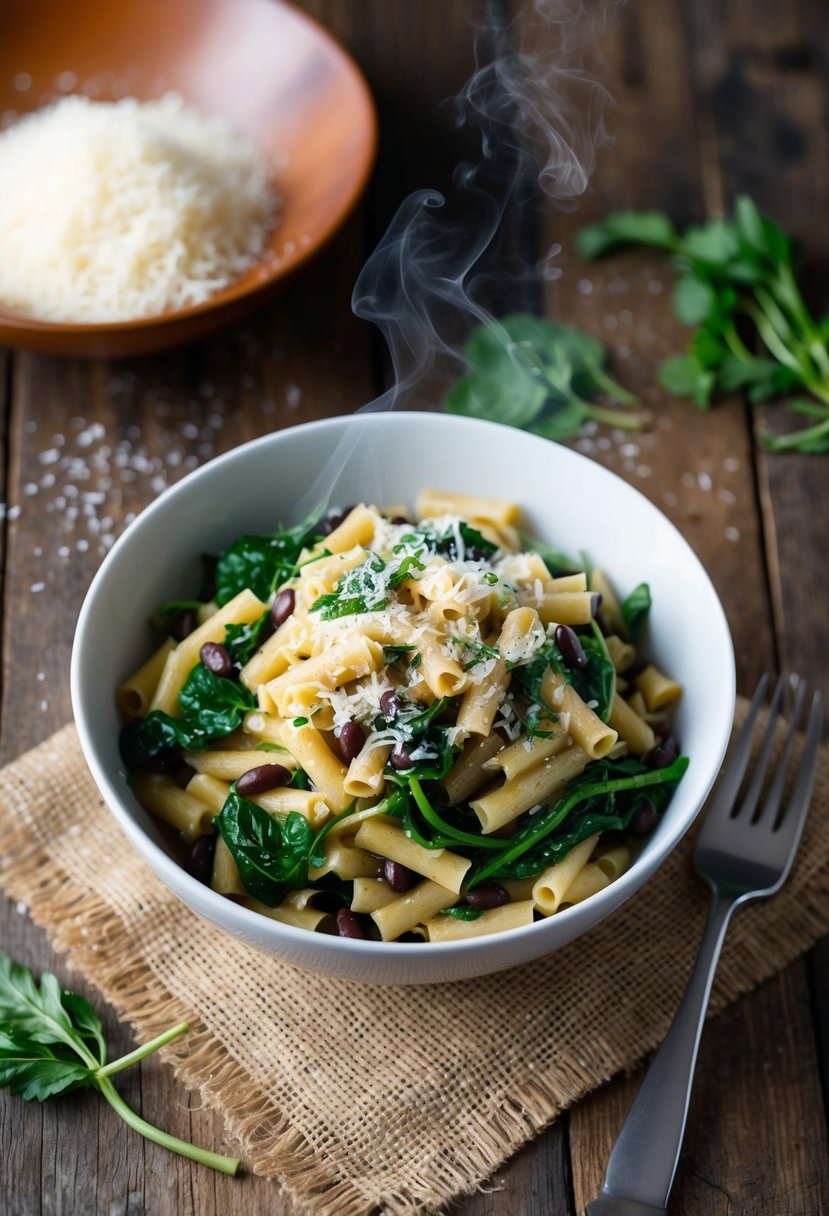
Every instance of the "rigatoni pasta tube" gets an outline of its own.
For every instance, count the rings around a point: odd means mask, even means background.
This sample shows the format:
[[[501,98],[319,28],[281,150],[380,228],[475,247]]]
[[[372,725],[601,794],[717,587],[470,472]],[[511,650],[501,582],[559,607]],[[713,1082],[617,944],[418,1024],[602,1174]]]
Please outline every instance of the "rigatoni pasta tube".
[[[124,716],[128,720],[147,713],[167,659],[176,644],[169,637],[138,670],[116,689],[116,698],[118,706]]]
[[[469,804],[481,823],[483,834],[489,834],[511,822],[533,806],[543,804],[560,796],[567,781],[578,775],[588,763],[588,757],[581,748],[574,745],[512,779],[507,781],[500,787]]]
[[[651,750],[655,745],[655,736],[652,729],[617,693],[613,700],[609,722],[618,733],[619,737],[626,742],[631,752],[635,755],[642,756]]]
[[[598,839],[597,833],[574,847],[562,860],[546,868],[533,885],[533,900],[537,909],[546,917],[556,912],[561,902],[566,898],[568,889],[581,869],[586,865]]]
[[[297,688],[318,688],[333,689],[381,668],[384,661],[382,645],[361,635],[354,633],[343,637],[322,653],[314,657],[298,662],[265,686],[280,715],[288,716],[294,713],[294,698]]]
[[[505,745],[500,735],[493,733],[481,738],[473,738],[467,741],[452,767],[442,781],[442,786],[450,807],[464,801],[486,781],[490,779],[490,773],[486,771],[486,767]]]
[[[617,740],[617,730],[614,725],[604,723],[582,699],[571,685],[565,682],[564,674],[548,671],[542,681],[541,692],[543,702],[557,711],[569,734],[590,759],[604,758]]]
[[[280,724],[279,733],[280,739],[310,777],[321,798],[335,812],[344,811],[351,801],[351,796],[344,790],[344,780],[347,773],[347,767],[336,758],[318,730],[309,722],[296,723],[285,721]]]
[[[394,901],[398,895],[381,878],[373,877],[356,877],[353,881],[353,891],[351,905],[351,910],[358,913],[371,913]]]
[[[537,613],[531,607],[522,607],[510,611],[506,616],[495,646],[500,654],[488,674],[470,686],[464,695],[457,715],[456,724],[464,734],[487,735],[491,730],[494,719],[510,681],[510,672],[507,664],[512,651],[540,625]]]
[[[309,868],[309,880],[315,881],[327,874],[332,873],[347,881],[361,877],[375,877],[380,874],[381,862],[362,849],[349,846],[339,839],[330,835],[325,842],[325,861],[323,866]]]
[[[378,816],[364,821],[355,835],[355,846],[395,861],[458,895],[465,876],[471,865],[471,861],[446,849],[428,850],[407,837],[399,826],[386,818]]]
[[[344,791],[352,797],[369,797],[379,794],[383,789],[385,781],[384,769],[393,747],[393,743],[384,743],[379,741],[363,747],[360,752],[350,763],[344,781]]]
[[[399,896],[394,900],[371,914],[383,940],[393,940],[412,929],[420,923],[424,923],[438,912],[457,903],[457,893],[430,880],[426,879],[410,891]]]
[[[522,927],[533,924],[535,905],[531,899],[507,904],[485,911],[476,920],[464,921],[453,916],[438,913],[424,924],[428,940],[433,942],[454,941],[478,937]]]
[[[190,842],[199,836],[213,833],[212,821],[213,813],[204,803],[179,787],[174,781],[162,774],[146,772],[135,778],[132,788],[136,798],[143,807],[175,828]]]
[[[248,894],[242,882],[234,859],[222,836],[218,834],[216,841],[211,882],[211,888],[220,894],[240,896]]]
[[[573,905],[584,901],[610,885],[610,879],[595,862],[588,862],[577,874],[569,886],[562,902],[564,904]]]
[[[546,718],[539,721],[538,732],[531,739],[524,735],[514,742],[499,750],[486,764],[486,768],[491,774],[501,770],[507,779],[513,778],[558,753],[568,746],[568,731],[559,718],[555,721]]]
[[[229,781],[233,781],[252,769],[260,766],[277,763],[290,771],[298,766],[296,760],[286,752],[275,754],[264,751],[250,750],[239,751],[205,750],[203,751],[186,751],[182,753],[184,761],[198,772],[208,774]]]
[[[676,681],[668,677],[653,664],[649,664],[634,680],[637,688],[643,695],[649,712],[653,713],[663,709],[678,700],[682,693],[682,685]]]
[[[434,489],[423,489],[417,498],[416,509],[419,517],[432,518],[447,514],[458,515],[473,522],[482,521],[490,521],[497,524],[516,524],[518,517],[518,508],[516,503],[509,500],[485,496],[443,491]]]

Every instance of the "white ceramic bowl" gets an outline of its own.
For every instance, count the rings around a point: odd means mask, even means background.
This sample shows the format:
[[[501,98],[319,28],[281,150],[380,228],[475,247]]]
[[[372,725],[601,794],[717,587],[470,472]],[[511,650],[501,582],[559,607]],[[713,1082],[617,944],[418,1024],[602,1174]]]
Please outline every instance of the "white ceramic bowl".
[[[409,983],[455,980],[492,972],[539,957],[582,934],[610,914],[648,879],[694,820],[722,762],[734,711],[735,683],[733,650],[723,610],[704,568],[677,530],[646,498],[604,468],[563,447],[519,431],[488,423],[427,413],[388,413],[342,417],[280,431],[219,457],[168,490],[127,529],[103,563],[88,592],[77,625],[71,671],[73,709],[85,756],[102,794],[125,833],[155,872],[194,912],[254,946],[297,965],[362,981]],[[155,823],[130,794],[119,754],[114,689],[148,654],[147,618],[161,601],[191,596],[199,580],[199,553],[219,551],[243,533],[272,531],[278,522],[291,523],[327,493],[332,504],[414,502],[418,490],[427,486],[508,497],[523,505],[527,529],[567,553],[586,552],[622,590],[647,580],[653,593],[649,648],[658,663],[685,685],[675,729],[691,764],[663,818],[628,871],[599,894],[533,926],[464,942],[437,944],[376,943],[310,933],[267,919],[213,892],[186,873],[171,856]]]

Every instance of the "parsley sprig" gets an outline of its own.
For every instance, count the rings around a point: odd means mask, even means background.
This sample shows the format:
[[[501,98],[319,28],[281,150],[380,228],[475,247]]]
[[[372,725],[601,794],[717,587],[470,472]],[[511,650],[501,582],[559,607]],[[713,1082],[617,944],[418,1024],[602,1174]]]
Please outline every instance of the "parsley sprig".
[[[106,1063],[107,1050],[101,1021],[85,997],[62,990],[56,976],[44,971],[38,986],[31,971],[0,952],[0,1083],[27,1100],[44,1100],[73,1089],[95,1087],[129,1126],[151,1141],[209,1167],[234,1176],[240,1161],[196,1147],[164,1132],[143,1120],[127,1105],[110,1080],[111,1076],[154,1052],[189,1029],[183,1022],[115,1061]]]
[[[810,419],[809,425],[779,437],[763,434],[763,444],[772,449],[815,453],[829,451],[829,317],[817,322],[810,313],[797,286],[790,238],[744,195],[737,198],[732,219],[718,219],[678,232],[668,217],[660,212],[615,213],[581,230],[576,248],[583,257],[595,259],[622,247],[647,246],[670,252],[679,274],[672,301],[678,318],[695,329],[688,353],[665,361],[660,372],[661,384],[676,395],[689,397],[702,409],[708,408],[714,394],[744,390],[752,404],[795,393],[788,403],[792,411]],[[811,395],[806,400],[795,396],[803,391]]]

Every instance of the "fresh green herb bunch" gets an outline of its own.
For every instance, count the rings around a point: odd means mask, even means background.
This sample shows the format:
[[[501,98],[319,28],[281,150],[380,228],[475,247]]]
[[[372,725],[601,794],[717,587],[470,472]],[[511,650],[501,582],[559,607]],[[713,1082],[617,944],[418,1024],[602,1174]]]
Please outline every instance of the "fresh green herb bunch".
[[[235,1175],[240,1161],[196,1147],[154,1127],[132,1112],[113,1086],[111,1076],[151,1054],[189,1029],[183,1022],[119,1059],[107,1063],[102,1023],[87,1000],[80,996],[63,990],[53,973],[44,972],[38,985],[30,971],[0,952],[0,1086],[9,1086],[13,1093],[19,1093],[27,1100],[43,1100],[71,1090],[88,1087],[96,1088],[128,1126],[159,1145],[225,1173]]]
[[[745,390],[752,404],[806,390],[811,398],[789,400],[790,409],[813,420],[811,424],[782,437],[763,436],[763,442],[772,449],[815,453],[829,451],[829,318],[817,323],[806,307],[796,282],[790,238],[760,211],[746,195],[737,197],[732,220],[716,219],[679,233],[666,215],[658,212],[615,213],[580,230],[577,251],[585,258],[595,259],[624,246],[647,246],[669,251],[680,274],[672,298],[677,316],[695,329],[688,354],[665,361],[660,371],[660,381],[670,392],[691,398],[701,409],[708,408],[715,393]],[[750,348],[758,338],[765,352],[755,355]]]
[[[573,327],[522,312],[486,322],[473,331],[465,347],[465,359],[469,369],[452,387],[446,399],[446,409],[452,413],[482,418],[525,429],[556,441],[574,436],[586,420],[631,430],[641,428],[637,399],[605,371],[607,353],[601,341]],[[626,409],[612,408],[593,402],[596,395],[610,396]]]

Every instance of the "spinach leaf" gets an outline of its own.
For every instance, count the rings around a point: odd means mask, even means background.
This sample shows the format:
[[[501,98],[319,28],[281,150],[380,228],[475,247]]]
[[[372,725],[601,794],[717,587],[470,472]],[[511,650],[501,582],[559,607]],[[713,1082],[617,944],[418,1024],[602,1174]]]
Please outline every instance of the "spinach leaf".
[[[457,905],[444,910],[439,914],[451,916],[460,921],[469,922],[477,920],[484,912],[484,908],[477,908],[467,905]]]
[[[132,771],[144,765],[161,751],[170,748],[200,750],[238,728],[247,712],[255,707],[256,701],[254,694],[237,682],[216,675],[200,663],[193,668],[178,698],[182,717],[176,718],[162,711],[152,711],[147,717],[134,719],[122,729],[119,739],[120,754],[128,770]]]
[[[625,598],[621,606],[622,614],[628,636],[633,642],[637,641],[646,622],[650,612],[652,604],[649,585],[645,583],[641,583]]]
[[[303,548],[315,539],[314,527],[321,513],[317,509],[292,529],[278,529],[275,533],[258,536],[247,535],[240,538],[218,558],[215,574],[215,600],[221,607],[244,589],[249,587],[261,600],[267,600],[278,587],[292,576]]]
[[[519,533],[521,551],[531,551],[539,554],[553,577],[575,572],[580,569],[579,564],[564,554],[554,549],[541,540],[523,533]]]
[[[297,812],[291,812],[283,818],[269,813],[256,804],[243,798],[232,788],[214,824],[222,836],[236,863],[242,882],[249,894],[268,906],[277,906],[284,897],[286,890],[303,888],[308,882],[308,860],[314,836],[307,819]]]

